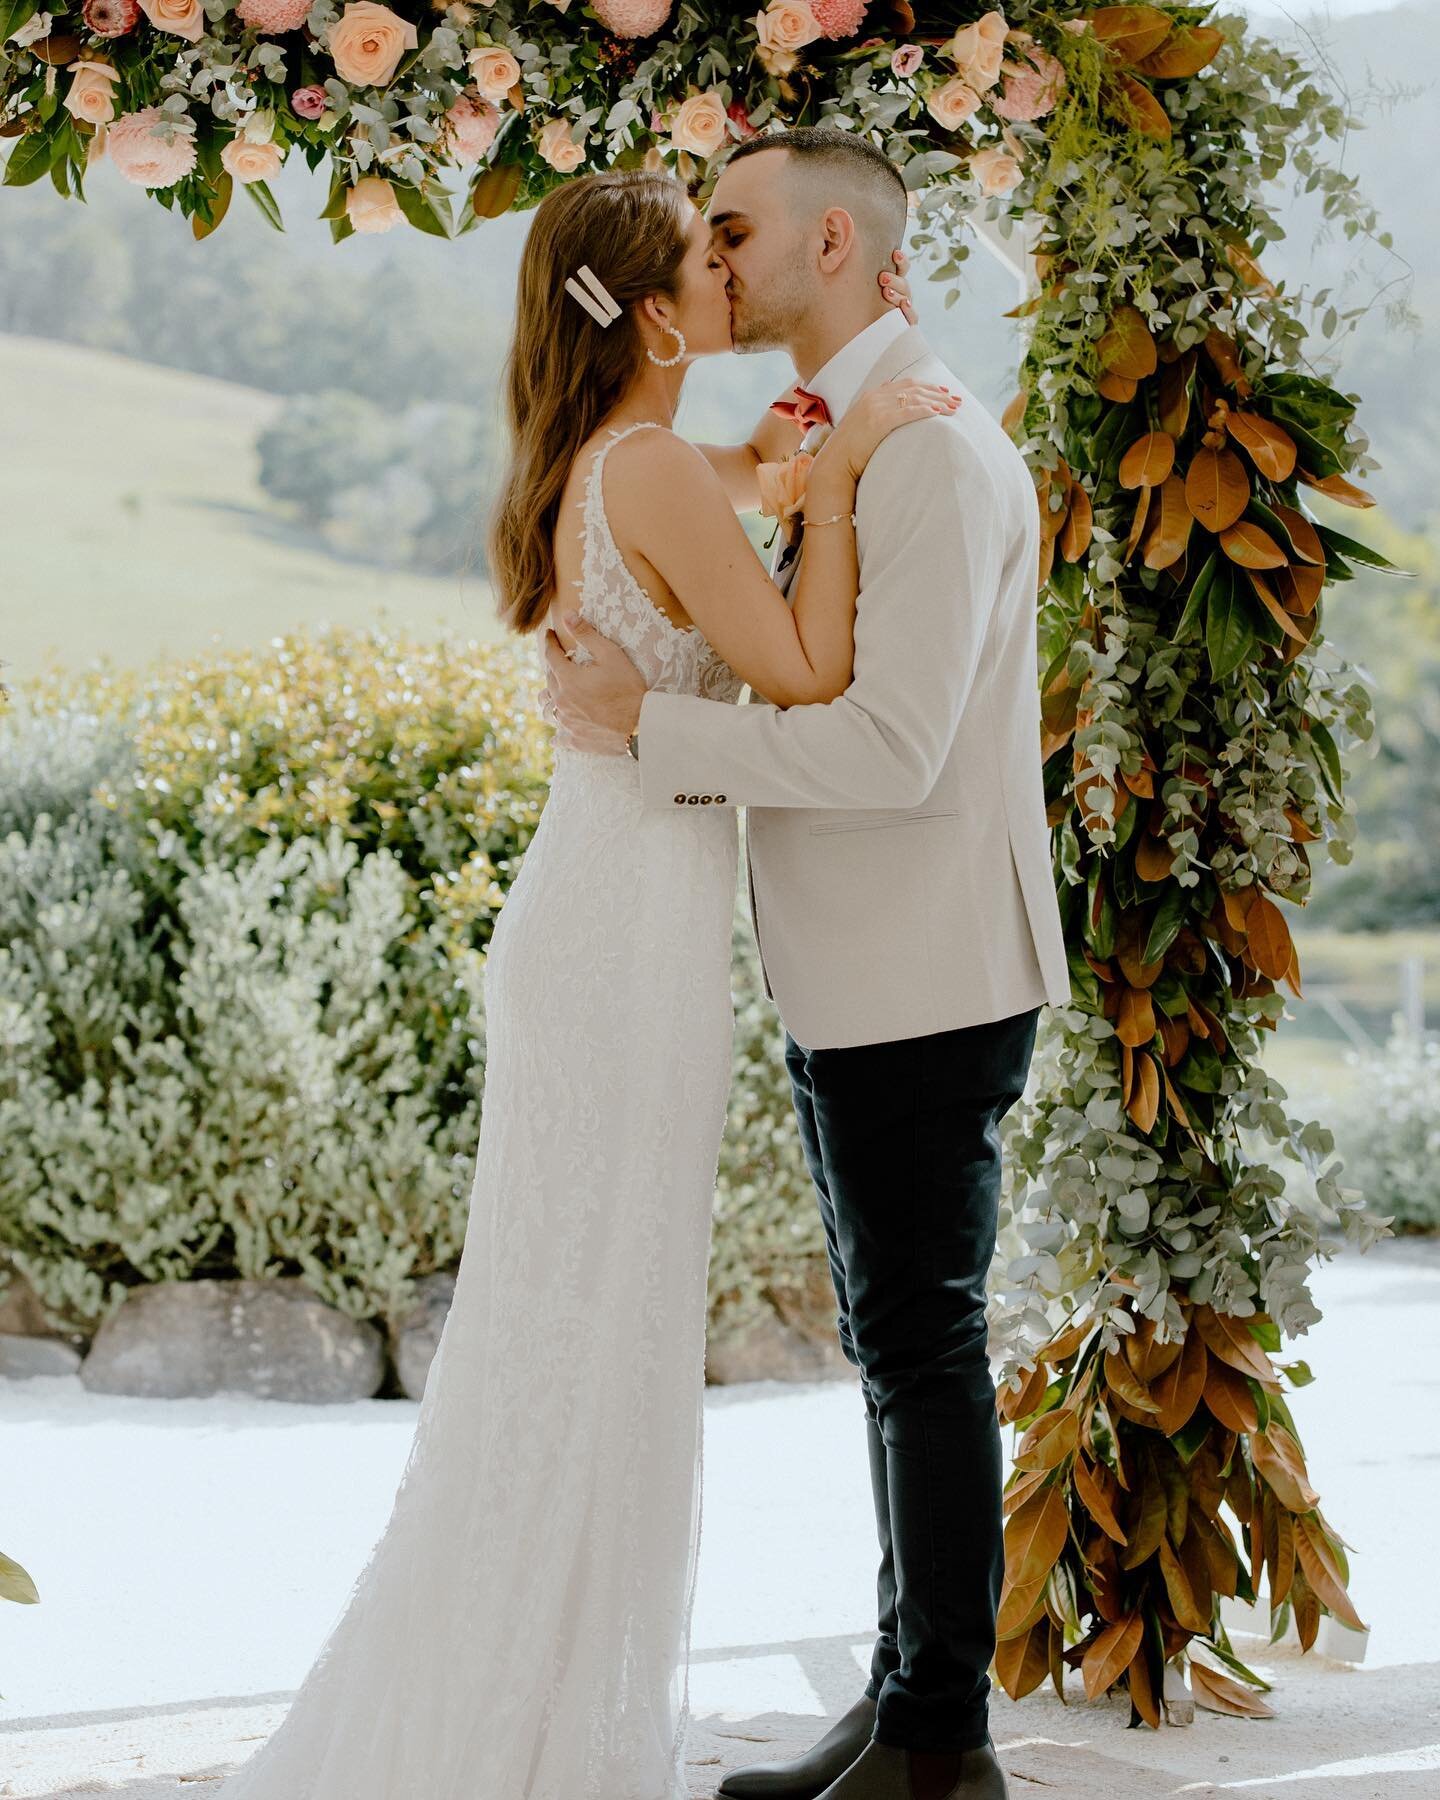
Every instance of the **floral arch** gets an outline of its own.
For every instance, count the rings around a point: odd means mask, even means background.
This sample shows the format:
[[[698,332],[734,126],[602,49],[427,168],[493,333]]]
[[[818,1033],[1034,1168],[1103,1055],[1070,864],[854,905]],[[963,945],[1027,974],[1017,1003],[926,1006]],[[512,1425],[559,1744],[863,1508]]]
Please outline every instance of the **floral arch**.
[[[777,125],[826,120],[866,133],[896,162],[914,196],[913,242],[932,251],[952,302],[969,219],[1030,273],[1019,391],[1004,420],[1032,465],[1044,527],[1038,583],[1046,785],[1074,995],[1043,1041],[1038,1096],[1011,1116],[1010,1260],[996,1309],[1009,1346],[1001,1415],[1017,1427],[997,1672],[1013,1696],[1077,1666],[1090,1696],[1122,1684],[1137,1718],[1158,1726],[1166,1664],[1187,1665],[1194,1699],[1222,1711],[1266,1711],[1224,1630],[1221,1597],[1260,1600],[1309,1647],[1326,1612],[1355,1627],[1343,1542],[1321,1513],[1283,1390],[1309,1376],[1276,1354],[1317,1316],[1306,1283],[1326,1227],[1365,1242],[1376,1226],[1340,1185],[1326,1129],[1290,1118],[1258,1055],[1302,978],[1285,915],[1308,895],[1312,846],[1345,861],[1353,827],[1342,793],[1341,747],[1371,730],[1365,686],[1323,646],[1324,591],[1374,554],[1310,512],[1308,497],[1368,506],[1351,476],[1371,466],[1348,399],[1308,371],[1303,307],[1261,268],[1263,247],[1278,236],[1264,188],[1288,164],[1352,235],[1375,235],[1375,218],[1315,148],[1348,122],[1292,57],[1203,5],[910,5],[894,0],[774,0],[753,18],[696,0],[431,0],[57,0],[0,0],[0,135],[9,140],[5,185],[48,180],[73,198],[109,164],[206,235],[220,226],[237,186],[279,228],[268,179],[291,153],[332,174],[325,212],[335,239],[403,224],[445,237],[537,199],[578,169],[663,163],[703,192],[728,143]],[[1301,1199],[1242,1129],[1309,1173]]]

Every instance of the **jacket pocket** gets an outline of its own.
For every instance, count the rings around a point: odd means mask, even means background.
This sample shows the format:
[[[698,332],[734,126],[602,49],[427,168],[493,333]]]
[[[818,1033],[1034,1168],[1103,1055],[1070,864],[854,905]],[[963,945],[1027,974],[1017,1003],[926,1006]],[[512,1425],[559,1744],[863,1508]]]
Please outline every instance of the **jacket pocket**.
[[[933,820],[959,818],[958,808],[945,809],[915,809],[903,812],[872,811],[865,814],[848,815],[835,819],[820,819],[812,822],[810,829],[813,834],[819,834],[883,828]]]

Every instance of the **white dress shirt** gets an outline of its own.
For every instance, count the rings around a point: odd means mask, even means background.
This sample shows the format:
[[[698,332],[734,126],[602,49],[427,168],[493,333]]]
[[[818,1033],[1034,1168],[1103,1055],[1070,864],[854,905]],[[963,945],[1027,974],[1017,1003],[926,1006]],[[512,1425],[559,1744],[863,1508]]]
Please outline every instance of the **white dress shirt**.
[[[833,355],[810,380],[800,385],[824,399],[833,424],[837,424],[859,393],[863,382],[884,351],[910,328],[899,307],[891,307],[879,318],[860,330]]]

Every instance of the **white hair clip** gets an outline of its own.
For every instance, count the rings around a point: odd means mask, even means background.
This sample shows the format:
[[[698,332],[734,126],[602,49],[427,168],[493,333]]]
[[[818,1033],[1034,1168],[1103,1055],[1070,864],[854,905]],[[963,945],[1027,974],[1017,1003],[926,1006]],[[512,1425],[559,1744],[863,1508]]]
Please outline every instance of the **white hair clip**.
[[[572,277],[566,279],[565,288],[603,328],[607,328],[620,314],[622,309],[587,265],[582,265],[577,272],[579,279]]]

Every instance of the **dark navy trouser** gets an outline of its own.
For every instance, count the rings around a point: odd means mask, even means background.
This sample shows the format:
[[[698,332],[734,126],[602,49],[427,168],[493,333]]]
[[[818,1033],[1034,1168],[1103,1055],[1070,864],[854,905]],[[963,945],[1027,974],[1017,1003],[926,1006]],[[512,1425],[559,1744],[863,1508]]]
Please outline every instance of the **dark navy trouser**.
[[[806,1050],[786,1034],[786,1058],[802,1140],[824,1223],[842,1350],[861,1373],[881,1560],[878,1579],[879,1633],[866,1692],[877,1701],[876,1740],[919,1750],[965,1750],[985,1743],[996,1615],[1003,1572],[1001,1442],[986,1348],[986,1279],[995,1243],[1001,1168],[998,1123],[1024,1091],[1040,1011],[1034,1006],[1011,1017],[936,1034],[855,1048]]]

